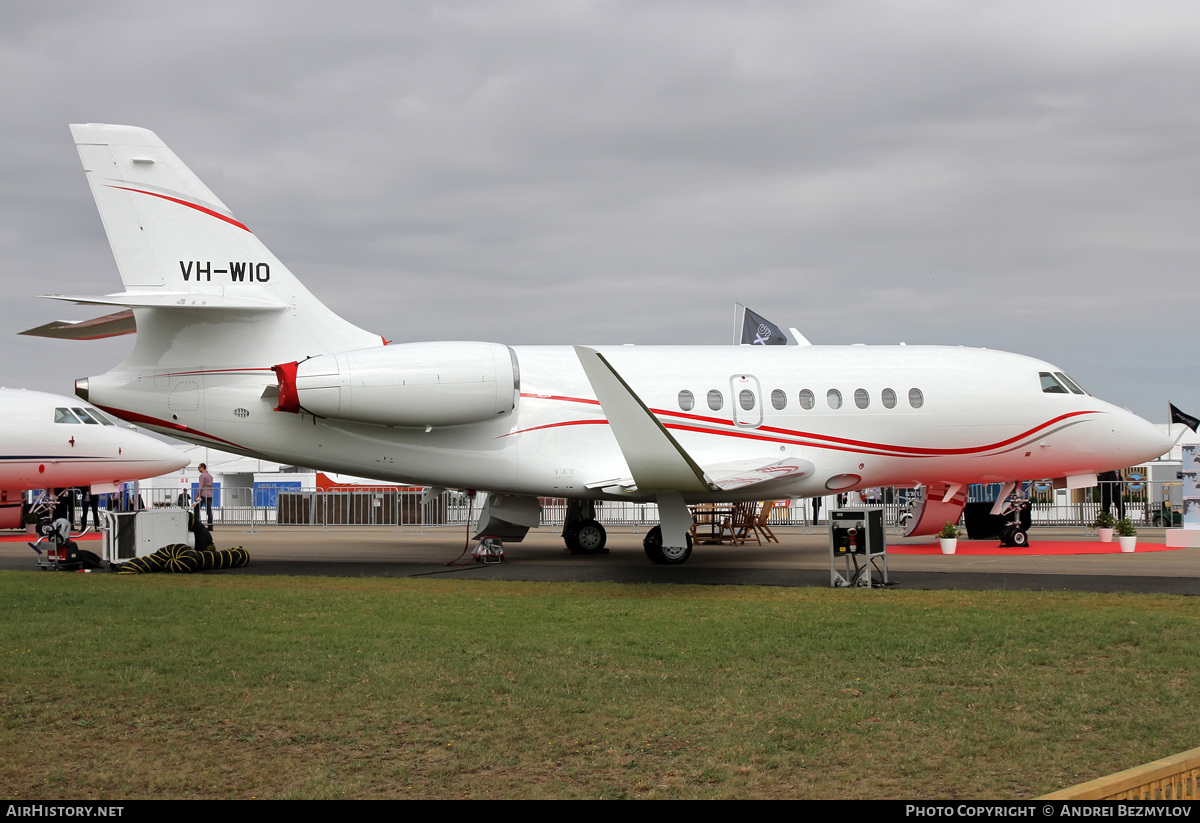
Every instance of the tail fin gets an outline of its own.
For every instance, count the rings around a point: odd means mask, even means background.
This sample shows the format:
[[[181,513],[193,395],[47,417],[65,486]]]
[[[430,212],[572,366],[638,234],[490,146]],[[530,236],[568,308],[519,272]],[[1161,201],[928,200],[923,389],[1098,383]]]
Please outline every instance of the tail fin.
[[[63,299],[131,307],[136,317],[138,340],[127,364],[139,366],[214,365],[230,366],[301,359],[308,355],[381,345],[381,338],[348,323],[317,300],[257,238],[157,136],[148,130],[125,126],[90,124],[70,126],[125,287],[124,293],[95,298],[71,297]]]

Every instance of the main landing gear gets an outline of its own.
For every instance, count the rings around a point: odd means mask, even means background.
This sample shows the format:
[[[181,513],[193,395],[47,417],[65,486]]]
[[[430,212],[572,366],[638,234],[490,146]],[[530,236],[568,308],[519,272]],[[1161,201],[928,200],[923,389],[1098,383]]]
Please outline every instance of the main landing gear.
[[[653,563],[667,565],[681,564],[687,561],[692,553],[693,541],[691,534],[686,535],[686,548],[664,547],[661,526],[656,526],[649,530],[643,542],[645,554]]]
[[[655,564],[675,565],[685,563],[692,553],[693,541],[690,532],[692,517],[679,493],[664,493],[656,496],[662,525],[653,527],[644,538],[643,547],[647,557]],[[562,534],[566,547],[574,554],[590,554],[607,553],[605,546],[607,538],[605,529],[596,519],[596,504],[594,500],[567,500],[567,508]],[[664,531],[670,536],[671,540],[664,540]]]
[[[686,562],[692,553],[693,541],[690,531],[693,524],[692,514],[684,502],[682,495],[677,492],[667,492],[656,495],[656,501],[659,509],[660,525],[650,529],[643,542],[644,551],[653,564],[674,565]]]
[[[567,549],[574,554],[592,554],[607,553],[606,545],[607,535],[605,529],[595,518],[595,500],[568,500],[562,536]]]

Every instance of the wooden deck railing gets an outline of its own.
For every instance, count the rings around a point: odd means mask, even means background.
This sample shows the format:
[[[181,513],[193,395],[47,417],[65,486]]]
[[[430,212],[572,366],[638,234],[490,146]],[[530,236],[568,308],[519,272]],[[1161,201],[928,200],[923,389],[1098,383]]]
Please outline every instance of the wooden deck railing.
[[[1043,800],[1200,800],[1200,748],[1198,748],[1042,796]]]

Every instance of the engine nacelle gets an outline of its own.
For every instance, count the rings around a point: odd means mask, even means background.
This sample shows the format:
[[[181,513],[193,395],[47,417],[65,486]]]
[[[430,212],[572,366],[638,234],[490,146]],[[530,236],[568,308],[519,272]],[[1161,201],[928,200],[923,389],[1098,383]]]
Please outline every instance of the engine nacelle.
[[[402,344],[325,355],[273,367],[279,381],[280,399],[276,411],[307,412],[320,417],[364,423],[404,427],[453,426],[484,422],[512,413],[519,399],[520,377],[514,350],[501,344],[474,342],[431,342]]]

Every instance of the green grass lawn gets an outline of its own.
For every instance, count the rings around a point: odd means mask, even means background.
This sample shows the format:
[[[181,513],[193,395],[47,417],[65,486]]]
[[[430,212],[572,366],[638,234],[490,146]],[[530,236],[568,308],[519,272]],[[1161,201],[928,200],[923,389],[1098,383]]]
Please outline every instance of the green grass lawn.
[[[1193,598],[1129,595],[889,591],[280,577],[0,573],[0,702],[0,787],[10,799],[512,797],[602,797],[1015,798],[1032,796],[1200,745],[1200,717],[1196,714],[1198,605]]]

